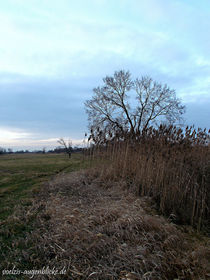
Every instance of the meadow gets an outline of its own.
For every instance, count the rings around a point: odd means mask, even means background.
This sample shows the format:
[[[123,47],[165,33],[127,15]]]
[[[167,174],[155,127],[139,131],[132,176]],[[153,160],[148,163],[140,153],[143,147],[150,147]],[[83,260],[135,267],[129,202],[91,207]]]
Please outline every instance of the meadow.
[[[21,209],[21,213],[25,216],[33,203],[34,199],[42,188],[44,183],[51,179],[51,178],[57,174],[74,171],[85,167],[85,163],[82,160],[82,154],[73,154],[71,161],[66,154],[46,154],[26,153],[24,154],[8,154],[0,156],[0,253],[0,262],[6,259],[8,263],[15,261],[11,255],[11,250],[13,250],[15,240],[24,236],[34,228],[34,221],[36,220],[36,216],[39,211],[34,211],[27,223],[24,221],[24,217],[21,221],[17,218],[18,209]],[[21,247],[17,246],[17,251],[21,253]],[[16,217],[12,222],[10,217],[11,217]]]
[[[75,154],[69,162],[67,155],[63,154],[39,154],[27,153],[25,154],[9,154],[0,156],[0,219],[3,219],[13,212],[13,207],[19,203],[25,203],[32,193],[38,191],[41,183],[47,180],[52,176],[60,172],[65,171],[67,172],[76,170],[81,167],[81,155]]]

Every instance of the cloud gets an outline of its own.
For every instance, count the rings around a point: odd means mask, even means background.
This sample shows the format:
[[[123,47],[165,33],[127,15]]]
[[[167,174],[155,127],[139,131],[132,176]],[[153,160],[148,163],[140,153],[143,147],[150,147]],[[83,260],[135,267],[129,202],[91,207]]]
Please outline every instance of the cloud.
[[[7,128],[0,127],[1,142],[2,140],[3,142],[9,139],[13,140],[17,140],[24,139],[32,136],[31,135],[31,134],[20,130],[15,129],[11,130]]]
[[[2,2],[0,16],[1,23],[0,32],[0,99],[0,125],[13,129],[21,129],[44,139],[49,139],[68,135],[78,139],[82,139],[87,123],[83,102],[91,96],[93,87],[100,85],[103,77],[121,69],[130,70],[134,77],[148,75],[161,82],[166,83],[177,91],[177,95],[192,108],[200,99],[199,112],[209,101],[210,78],[210,38],[207,33],[210,28],[210,4],[203,0],[199,1],[179,0],[170,1],[158,0],[107,0],[49,1],[33,0],[29,1],[17,0],[9,0]],[[205,118],[193,117],[193,110],[189,109],[188,119],[201,125],[206,124]]]
[[[5,136],[5,138],[1,138],[0,141],[0,147],[13,149],[14,151],[19,150],[27,150],[31,151],[38,150],[45,148],[48,150],[53,149],[59,146],[58,139],[60,138],[56,138],[36,139],[30,138],[28,133],[23,134],[16,133],[15,135],[12,131],[1,129],[0,128],[0,133],[3,133]],[[81,147],[84,146],[83,139],[75,139],[71,138],[72,146],[77,146]],[[63,137],[68,141],[70,139],[67,137]]]
[[[200,127],[203,129],[205,128],[210,129],[210,121],[209,123],[210,117],[209,109],[210,107],[210,98],[207,99],[199,102],[196,99],[196,102],[190,102],[186,103],[187,109],[185,116],[186,120],[187,121],[185,121],[187,125],[195,125],[195,127]]]
[[[60,137],[64,135],[68,135],[75,138],[83,136],[86,128],[86,119],[83,102],[86,101],[88,90],[84,85],[77,84],[77,81],[72,82],[66,81],[47,81],[43,79],[34,79],[22,77],[23,78],[12,84],[2,84],[0,88],[0,96],[1,100],[0,107],[0,123],[10,127],[17,127],[31,132],[43,134],[46,137]]]

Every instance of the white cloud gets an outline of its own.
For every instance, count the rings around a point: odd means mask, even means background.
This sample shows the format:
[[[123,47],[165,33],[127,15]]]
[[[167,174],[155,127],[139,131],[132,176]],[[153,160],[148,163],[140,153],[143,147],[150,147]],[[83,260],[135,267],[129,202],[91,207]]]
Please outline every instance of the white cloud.
[[[9,128],[2,128],[1,126],[0,131],[0,136],[1,134],[0,143],[0,147],[17,149],[30,150],[41,149],[44,147],[48,149],[53,149],[58,146],[59,146],[58,139],[60,138],[47,138],[43,139],[42,140],[41,135],[36,135],[28,132],[20,131],[19,129]],[[83,140],[81,139],[70,139],[71,141],[73,146],[79,146],[83,145]],[[67,142],[69,139],[68,137],[63,137]]]
[[[16,129],[4,128],[0,127],[0,136],[1,134],[0,145],[2,141],[3,142],[16,140],[19,140],[31,137],[32,135],[33,134],[26,132],[18,130],[20,129]]]

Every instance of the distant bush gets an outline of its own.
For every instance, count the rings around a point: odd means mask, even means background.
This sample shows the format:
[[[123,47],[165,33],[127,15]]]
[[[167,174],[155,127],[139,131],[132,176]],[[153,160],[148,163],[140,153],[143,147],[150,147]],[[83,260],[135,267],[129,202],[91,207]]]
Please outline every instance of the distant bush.
[[[6,149],[5,149],[1,147],[0,148],[0,155],[7,153]]]

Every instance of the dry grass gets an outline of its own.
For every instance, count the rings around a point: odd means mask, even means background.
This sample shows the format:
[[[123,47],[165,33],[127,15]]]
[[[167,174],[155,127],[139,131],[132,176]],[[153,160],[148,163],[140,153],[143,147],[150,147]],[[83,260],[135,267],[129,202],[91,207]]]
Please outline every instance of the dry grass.
[[[61,277],[38,276],[34,279],[126,279],[163,280],[178,279],[182,280],[207,279],[209,252],[207,248],[207,239],[193,241],[189,234],[184,233],[164,218],[157,215],[149,215],[147,210],[149,207],[146,198],[137,197],[135,192],[128,190],[124,182],[115,182],[101,179],[97,170],[88,171],[57,176],[54,180],[45,185],[32,205],[26,210],[17,209],[16,214],[9,218],[14,222],[27,224],[36,213],[36,229],[16,241],[11,252],[12,259],[16,261],[16,265],[20,265],[20,258],[23,267],[39,267],[47,266],[59,268],[66,267],[67,271],[66,275]],[[6,259],[1,265],[5,268],[11,265]],[[17,247],[21,248],[18,252]]]
[[[136,192],[141,196],[149,196],[153,198],[160,213],[168,216],[173,217],[174,221],[180,224],[189,224],[200,230],[210,231],[210,163],[210,147],[209,140],[210,134],[200,129],[196,131],[193,127],[182,130],[172,126],[170,127],[161,126],[158,130],[151,128],[146,131],[141,135],[135,136],[135,140],[131,135],[123,135],[119,134],[114,137],[110,134],[108,141],[106,135],[99,130],[98,135],[93,137],[97,143],[92,149],[92,158],[98,158],[105,163],[100,176],[102,180],[124,180],[127,184],[129,188],[135,188]]]

